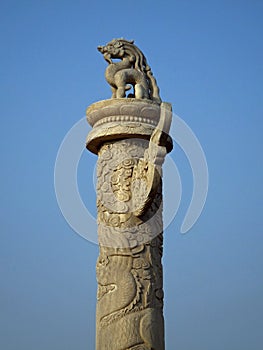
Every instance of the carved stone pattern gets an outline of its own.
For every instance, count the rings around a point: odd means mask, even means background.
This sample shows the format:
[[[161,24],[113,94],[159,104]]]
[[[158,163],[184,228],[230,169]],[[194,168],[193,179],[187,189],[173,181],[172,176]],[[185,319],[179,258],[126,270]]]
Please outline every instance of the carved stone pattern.
[[[136,197],[136,192],[133,187],[135,174],[139,163],[139,158],[143,158],[149,143],[145,140],[126,139],[118,141],[105,143],[100,149],[97,167],[97,191],[98,229],[100,248],[100,252],[96,268],[98,284],[97,303],[97,350],[164,350],[163,311],[163,289],[162,266],[161,262],[163,238],[162,231],[162,182],[159,182],[158,189],[147,210],[140,216],[135,215],[137,205],[142,200]]]
[[[118,121],[126,121],[126,116],[134,118],[134,121],[143,121],[143,119],[148,118],[156,125],[159,120],[160,116],[160,106],[153,101],[140,99],[128,98],[124,100],[123,99],[105,100],[99,101],[91,105],[87,110],[87,118],[90,125],[94,127],[102,119],[104,119],[106,123],[108,117],[114,117]]]
[[[135,137],[150,140],[151,136],[158,125],[160,121],[161,112],[165,110],[163,107],[165,103],[159,105],[152,100],[128,98],[127,99],[117,98],[115,99],[103,100],[90,105],[86,112],[88,122],[93,128],[87,138],[86,146],[93,153],[97,154],[102,144],[108,141],[117,140],[121,138],[126,138]],[[172,148],[172,141],[167,139],[166,147],[168,152],[170,152]],[[168,121],[171,119],[171,115],[166,115],[164,119]],[[169,133],[165,129],[164,132]]]
[[[105,72],[106,81],[110,84],[112,92],[112,98],[126,98],[126,92],[132,88],[134,90],[127,96],[131,98],[142,99],[148,99],[161,104],[161,100],[159,94],[159,89],[156,80],[153,75],[150,67],[147,62],[146,58],[139,48],[134,45],[134,41],[130,41],[120,38],[122,39],[115,39],[103,46],[99,46],[98,50],[102,53],[104,58],[109,64]],[[117,62],[112,61],[117,58],[121,60]]]

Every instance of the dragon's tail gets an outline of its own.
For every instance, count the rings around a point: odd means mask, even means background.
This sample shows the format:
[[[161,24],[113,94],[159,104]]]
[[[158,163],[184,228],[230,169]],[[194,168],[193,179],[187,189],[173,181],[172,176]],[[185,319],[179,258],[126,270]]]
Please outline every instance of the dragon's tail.
[[[152,73],[151,69],[147,64],[146,69],[146,74],[148,78],[149,82],[150,90],[150,98],[154,101],[158,103],[160,103],[162,102],[159,94],[159,88],[157,84],[156,80]]]

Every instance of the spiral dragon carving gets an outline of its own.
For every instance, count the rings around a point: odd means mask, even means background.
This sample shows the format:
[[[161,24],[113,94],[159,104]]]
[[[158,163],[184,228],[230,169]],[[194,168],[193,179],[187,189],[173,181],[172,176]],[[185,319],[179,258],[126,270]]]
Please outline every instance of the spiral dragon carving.
[[[129,93],[127,97],[132,97],[140,99],[149,99],[161,104],[158,86],[144,55],[138,47],[134,45],[134,40],[131,41],[123,39],[114,39],[104,46],[98,46],[98,50],[103,54],[104,58],[109,64],[105,72],[106,81],[110,84],[112,91],[112,98],[126,98],[126,92],[133,88],[133,92]],[[117,62],[114,62],[113,59],[121,59]]]
[[[161,101],[158,86],[144,55],[132,41],[121,39],[114,39],[105,45],[97,47],[108,64],[104,75],[112,90],[112,98],[94,103],[87,110],[87,120],[93,128],[87,139],[87,149],[98,155],[97,170],[97,202],[99,255],[96,267],[96,272],[98,285],[96,317],[96,350],[164,350],[163,285],[162,256],[163,247],[162,194],[162,165],[166,155],[172,148],[172,141],[169,136],[172,114],[171,104]]]

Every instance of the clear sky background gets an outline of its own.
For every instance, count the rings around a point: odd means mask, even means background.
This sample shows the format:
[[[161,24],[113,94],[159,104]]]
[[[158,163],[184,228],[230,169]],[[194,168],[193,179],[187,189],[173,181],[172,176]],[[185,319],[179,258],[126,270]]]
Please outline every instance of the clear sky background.
[[[261,350],[263,346],[262,317],[263,313],[262,248],[263,239],[262,210],[262,172],[263,79],[262,72],[263,0],[120,1],[16,0],[1,0],[0,7],[1,64],[0,68],[1,90],[1,166],[0,325],[0,348],[4,350],[86,350],[95,348],[95,318],[96,288],[95,265],[99,247],[78,236],[64,220],[56,201],[53,181],[54,165],[59,146],[68,130],[85,115],[85,108],[95,101],[110,98],[110,89],[104,78],[105,62],[96,47],[118,37],[133,39],[146,55],[161,89],[162,100],[172,102],[174,112],[184,119],[196,134],[206,154],[210,177],[208,198],[203,212],[195,226],[185,235],[181,235],[179,230],[191,198],[192,188],[191,170],[183,151],[176,146],[173,155],[183,182],[182,202],[177,216],[165,232],[164,254],[166,350]],[[97,157],[85,151],[80,161],[78,177],[81,197],[95,213],[95,195],[91,177]]]

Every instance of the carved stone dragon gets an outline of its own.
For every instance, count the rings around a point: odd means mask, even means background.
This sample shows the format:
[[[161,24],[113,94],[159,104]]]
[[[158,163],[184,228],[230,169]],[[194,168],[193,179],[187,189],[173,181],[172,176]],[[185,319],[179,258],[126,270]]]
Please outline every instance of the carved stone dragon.
[[[104,46],[98,46],[98,50],[103,54],[104,58],[109,64],[105,72],[106,81],[111,85],[112,93],[112,98],[126,98],[126,91],[131,89],[133,86],[134,93],[127,96],[142,99],[149,99],[161,104],[161,100],[159,94],[159,89],[155,79],[143,53],[134,45],[134,41],[130,41],[123,39],[114,39]],[[120,59],[120,61],[114,62],[113,59]]]
[[[162,256],[163,239],[162,200],[162,165],[166,155],[172,148],[172,139],[168,136],[172,115],[171,104],[161,101],[158,86],[144,55],[132,42],[124,39],[115,39],[104,46],[97,47],[109,64],[104,75],[112,90],[112,99],[97,102],[87,110],[87,118],[93,128],[87,141],[87,148],[98,155],[97,172],[97,199],[99,256],[96,267],[98,285],[96,319],[96,350],[164,350],[163,287]],[[126,91],[133,89],[126,98]]]

